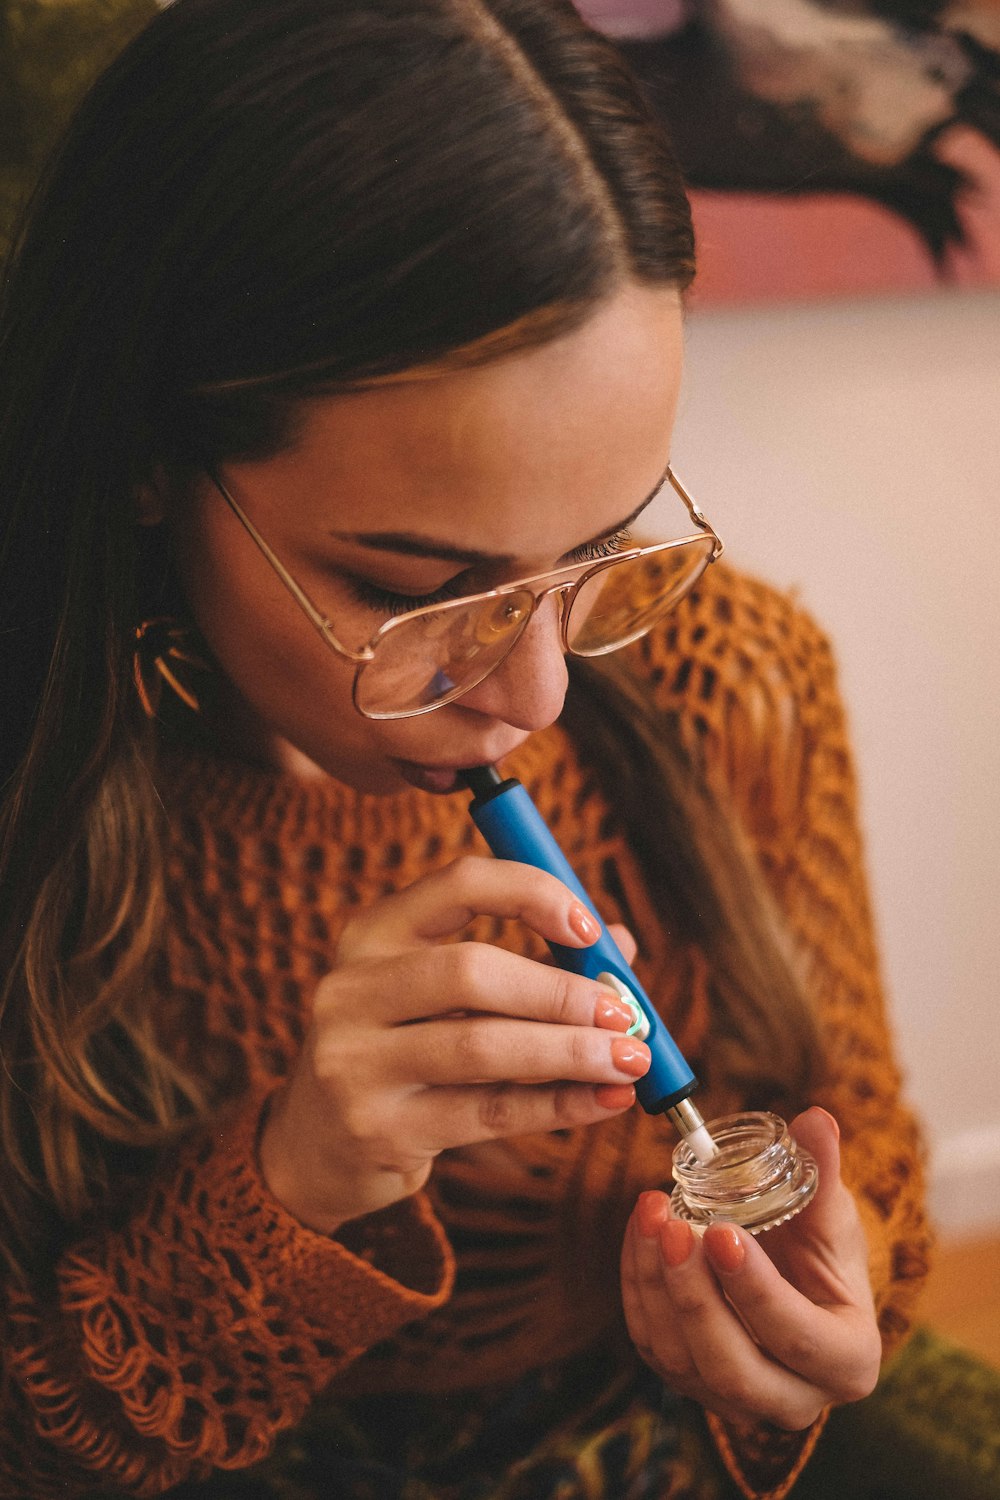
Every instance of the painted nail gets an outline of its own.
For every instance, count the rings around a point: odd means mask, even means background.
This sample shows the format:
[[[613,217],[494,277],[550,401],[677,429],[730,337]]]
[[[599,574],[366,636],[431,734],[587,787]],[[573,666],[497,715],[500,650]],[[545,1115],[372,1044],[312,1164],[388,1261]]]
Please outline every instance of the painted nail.
[[[637,1203],[637,1218],[640,1234],[649,1237],[656,1236],[669,1217],[668,1203],[663,1194],[656,1191],[648,1191],[640,1194]]]
[[[684,1263],[689,1256],[693,1243],[693,1234],[690,1226],[686,1221],[672,1218],[662,1225],[660,1232],[660,1244],[663,1257],[669,1267],[677,1267]]]
[[[646,1045],[632,1038],[618,1037],[611,1042],[611,1057],[616,1068],[634,1077],[642,1077],[648,1070],[651,1063],[651,1053]]]
[[[635,1021],[634,1013],[609,991],[600,991],[595,1004],[595,1026],[626,1033]]]
[[[742,1268],[745,1258],[745,1250],[738,1232],[734,1226],[726,1224],[716,1224],[706,1230],[703,1241],[707,1255],[715,1268],[725,1274],[733,1274]]]
[[[620,1111],[629,1108],[635,1103],[636,1097],[635,1090],[632,1085],[597,1085],[595,1089],[595,1097],[598,1104],[610,1110]]]
[[[571,905],[568,914],[568,923],[575,934],[586,943],[594,943],[600,935],[600,929],[599,925],[591,913],[580,903],[576,902]]]

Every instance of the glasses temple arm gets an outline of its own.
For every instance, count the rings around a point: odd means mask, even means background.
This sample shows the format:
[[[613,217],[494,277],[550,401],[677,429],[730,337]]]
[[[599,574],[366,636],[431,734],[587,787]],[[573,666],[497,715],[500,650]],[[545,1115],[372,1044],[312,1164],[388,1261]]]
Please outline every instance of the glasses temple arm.
[[[717,560],[724,550],[724,543],[706,517],[698,504],[688,491],[671,466],[667,470],[670,483],[685,505],[694,523],[713,538],[714,548],[712,561]]]
[[[352,651],[337,640],[329,620],[315,605],[270,547],[252,521],[213,470],[205,468],[208,476],[272,569],[324,639],[345,657],[354,662],[364,662],[371,659],[372,652],[368,649],[361,653]]]

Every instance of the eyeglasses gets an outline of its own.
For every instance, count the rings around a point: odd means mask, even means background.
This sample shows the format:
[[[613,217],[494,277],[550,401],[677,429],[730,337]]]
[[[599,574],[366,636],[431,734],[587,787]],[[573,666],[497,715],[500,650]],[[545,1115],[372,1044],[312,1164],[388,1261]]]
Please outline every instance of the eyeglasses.
[[[665,477],[684,503],[699,532],[674,540],[635,547],[596,561],[590,560],[541,573],[478,593],[416,608],[384,621],[361,649],[351,650],[335,635],[335,627],[288,571],[221,479],[209,469],[208,477],[327,645],[339,656],[356,665],[352,702],[364,717],[375,720],[408,718],[432,711],[471,691],[505,660],[524,633],[540,604],[552,594],[558,600],[563,651],[578,657],[597,657],[619,649],[642,637],[692,589],[709,564],[722,555],[723,542],[670,468]]]

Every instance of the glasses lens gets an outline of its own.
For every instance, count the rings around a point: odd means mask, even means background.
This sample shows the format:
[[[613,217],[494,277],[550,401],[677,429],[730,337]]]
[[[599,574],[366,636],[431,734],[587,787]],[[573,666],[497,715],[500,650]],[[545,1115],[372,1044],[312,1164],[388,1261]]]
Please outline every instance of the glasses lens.
[[[572,653],[582,656],[598,656],[641,637],[693,587],[711,559],[714,546],[712,538],[699,536],[636,558],[613,562],[586,580],[574,596],[567,624],[567,640]]]
[[[401,717],[427,710],[471,690],[501,662],[516,642],[531,614],[534,596],[525,589],[473,603],[460,602],[390,625],[379,639],[374,659],[361,671],[356,688],[356,705],[363,714],[375,718]]]

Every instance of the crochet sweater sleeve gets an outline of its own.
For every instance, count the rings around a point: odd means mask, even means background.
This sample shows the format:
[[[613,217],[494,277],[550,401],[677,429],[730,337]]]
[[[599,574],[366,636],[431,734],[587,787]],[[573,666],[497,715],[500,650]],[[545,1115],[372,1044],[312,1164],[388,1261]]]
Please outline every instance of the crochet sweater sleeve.
[[[266,1455],[279,1431],[298,1422],[314,1395],[352,1358],[448,1298],[453,1260],[442,1229],[423,1194],[368,1217],[348,1245],[303,1228],[272,1198],[253,1163],[261,1099],[248,1100],[218,1133],[195,1136],[160,1170],[137,1213],[122,1227],[80,1241],[62,1255],[51,1291],[9,1295],[0,1327],[3,1372],[0,1393],[0,1494],[4,1499],[80,1495],[100,1485],[141,1496],[156,1495],[184,1478],[204,1478],[213,1468],[241,1468]]]
[[[679,654],[704,681],[703,706],[691,740],[720,791],[734,802],[795,942],[824,1047],[827,1080],[814,1101],[831,1111],[841,1127],[842,1173],[856,1200],[868,1240],[871,1278],[885,1356],[904,1339],[927,1268],[929,1235],[923,1204],[923,1157],[919,1130],[903,1099],[883,994],[859,827],[856,779],[832,649],[810,617],[783,594],[744,578],[734,590],[722,578],[704,590],[687,623]],[[736,1428],[709,1416],[709,1425],[729,1471],[743,1493],[754,1500],[778,1500],[788,1492],[816,1443],[823,1420],[805,1434],[788,1434],[762,1423]],[[739,651],[721,649],[734,639]]]

